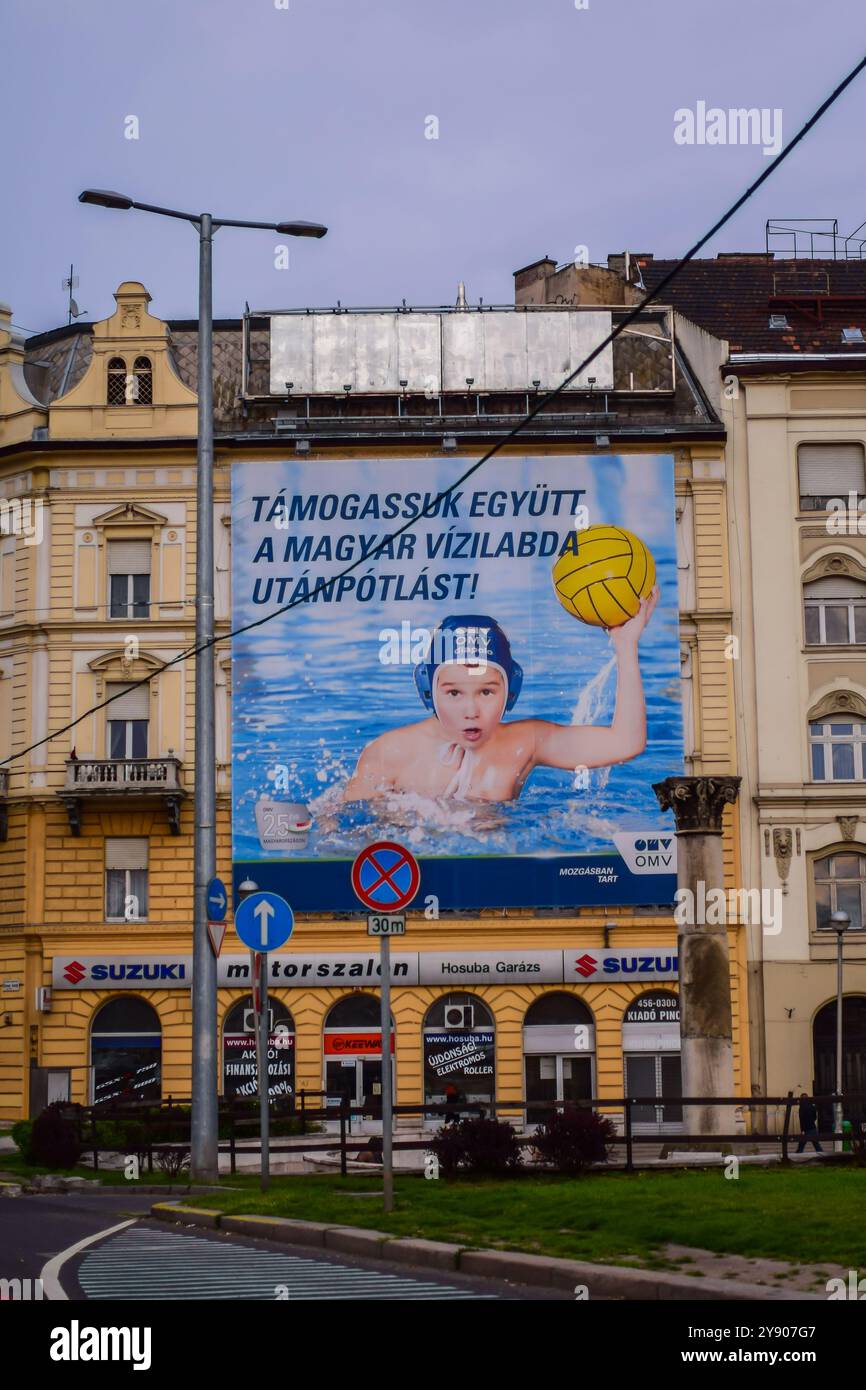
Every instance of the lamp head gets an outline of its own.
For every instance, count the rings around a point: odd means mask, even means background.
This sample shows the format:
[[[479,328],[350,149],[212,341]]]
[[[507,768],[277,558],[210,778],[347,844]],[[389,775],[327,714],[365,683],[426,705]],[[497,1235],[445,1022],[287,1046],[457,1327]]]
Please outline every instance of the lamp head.
[[[110,190],[88,189],[79,194],[79,199],[82,203],[123,210],[128,210],[134,206],[133,200],[127,196]]]

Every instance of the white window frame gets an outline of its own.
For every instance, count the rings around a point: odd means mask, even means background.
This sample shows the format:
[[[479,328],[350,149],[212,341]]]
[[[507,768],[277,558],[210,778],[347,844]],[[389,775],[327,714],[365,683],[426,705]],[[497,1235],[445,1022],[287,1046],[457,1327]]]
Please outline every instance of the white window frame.
[[[864,780],[864,747],[866,743],[866,722],[858,717],[851,718],[844,714],[838,713],[816,720],[809,720],[809,744],[810,774],[811,782],[843,782],[847,783]],[[832,749],[834,745],[852,745],[854,753],[854,774],[852,778],[838,778],[833,775]],[[812,751],[817,745],[823,748],[824,777],[815,776]],[[834,724],[849,724],[854,731],[850,734],[832,734]],[[816,734],[816,726],[822,730],[820,735]]]
[[[862,936],[866,930],[866,857],[857,846],[851,849],[841,848],[821,855],[812,860],[811,869],[813,893],[813,921],[812,930],[824,940],[833,932],[832,926],[818,926],[817,885],[828,884],[830,888],[830,913],[837,911],[837,902],[836,885],[840,883],[848,887],[858,884],[860,888],[861,912],[861,923],[860,927],[850,926],[847,930]],[[838,878],[834,876],[818,876],[817,867],[824,860],[832,861],[845,854],[855,854],[860,861],[860,875],[856,878]]]

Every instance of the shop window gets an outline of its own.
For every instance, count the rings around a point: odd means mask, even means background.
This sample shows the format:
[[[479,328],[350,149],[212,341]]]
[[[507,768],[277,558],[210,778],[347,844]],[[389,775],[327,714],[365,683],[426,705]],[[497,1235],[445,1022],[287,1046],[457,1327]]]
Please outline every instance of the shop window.
[[[813,781],[841,781],[862,780],[864,775],[863,748],[866,741],[866,722],[851,721],[843,716],[810,721],[809,732],[812,777]]]
[[[622,1028],[625,1094],[639,1102],[631,1106],[632,1123],[636,1128],[653,1132],[673,1132],[684,1127],[683,1108],[678,1102],[682,1095],[680,1046],[680,1012],[678,995],[668,990],[650,990],[636,997],[625,1011]]]
[[[258,1076],[255,1025],[252,996],[247,996],[228,1009],[223,1026],[223,1093],[225,1097],[249,1098],[258,1095]],[[268,1094],[272,1097],[293,1095],[294,1090],[295,1027],[291,1013],[279,1000],[269,995],[268,1044]]]
[[[106,920],[136,922],[146,920],[148,911],[148,839],[110,838],[105,841],[106,915]]]
[[[152,387],[152,367],[151,360],[146,356],[138,356],[134,361],[133,382],[133,400],[136,405],[151,405],[153,400]]]
[[[128,395],[126,361],[120,357],[115,357],[109,360],[107,375],[107,393],[106,398],[108,406],[123,406],[127,403]]]
[[[495,1099],[495,1028],[492,1012],[479,998],[465,993],[451,993],[436,1000],[429,1008],[423,1025],[423,1050],[425,1103],[451,1106],[458,1115],[462,1106],[488,1105]]]
[[[539,1124],[548,1120],[557,1108],[552,1102],[578,1102],[592,1097],[595,1044],[595,1030],[592,1012],[576,995],[555,991],[541,996],[532,1003],[524,1018],[523,1039],[525,1091],[528,1124]]]
[[[866,583],[844,576],[829,576],[812,581],[804,586],[805,640],[808,645],[852,645],[866,643]]]
[[[134,686],[115,684],[108,684],[106,691],[107,698],[117,697],[106,707],[107,743],[107,758],[124,760],[147,758],[148,750],[149,706],[149,688],[147,684]]]
[[[862,443],[824,443],[802,443],[798,449],[798,465],[800,504],[801,510],[825,510],[832,500],[841,499],[847,504],[852,493],[856,504],[866,493],[866,478],[864,474],[864,450]]]
[[[150,610],[151,543],[147,540],[122,541],[117,540],[108,542],[109,617],[125,619],[148,619]]]
[[[338,1107],[342,1096],[353,1106],[362,1107],[364,1114],[375,1119],[381,1117],[382,1065],[381,1008],[379,999],[371,995],[359,994],[344,997],[333,1006],[326,1017],[323,1041],[326,1105]],[[390,1045],[393,1087],[394,1022],[392,1016]]]
[[[866,855],[849,852],[840,852],[813,861],[813,877],[817,930],[831,930],[830,917],[833,912],[845,911],[850,919],[850,931],[862,931],[866,901]]]
[[[158,1016],[154,1008],[144,1000],[133,995],[110,1000],[99,1009],[92,1022],[90,1046],[91,1052],[93,1103],[159,1100],[161,1093],[161,1030]]]

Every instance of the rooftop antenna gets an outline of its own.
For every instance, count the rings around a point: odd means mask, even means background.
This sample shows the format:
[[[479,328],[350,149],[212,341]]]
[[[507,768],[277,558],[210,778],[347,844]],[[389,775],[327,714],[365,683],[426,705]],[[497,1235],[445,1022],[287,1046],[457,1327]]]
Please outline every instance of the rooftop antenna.
[[[61,288],[69,292],[68,307],[68,326],[74,320],[84,315],[88,310],[80,310],[76,301],[72,295],[72,290],[78,287],[79,283],[79,276],[74,274],[74,265],[71,264],[69,276],[63,278]]]

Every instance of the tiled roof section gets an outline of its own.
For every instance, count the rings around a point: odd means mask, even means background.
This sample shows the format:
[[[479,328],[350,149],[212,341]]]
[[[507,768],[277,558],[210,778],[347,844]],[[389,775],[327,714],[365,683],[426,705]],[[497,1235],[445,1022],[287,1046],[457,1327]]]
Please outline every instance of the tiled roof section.
[[[215,421],[219,429],[239,424],[241,418],[240,397],[242,386],[242,334],[239,328],[228,330],[215,329],[213,336],[214,362],[214,389]],[[170,332],[170,352],[178,376],[194,392],[197,388],[197,330],[172,328]]]
[[[697,259],[686,265],[663,291],[660,299],[715,335],[728,340],[732,353],[830,353],[844,355],[866,352],[866,343],[843,343],[842,328],[860,327],[866,340],[866,261],[798,260],[746,253],[723,255],[715,259]],[[640,257],[639,262],[647,289],[653,289],[677,262]],[[789,327],[769,328],[771,313],[784,314]]]
[[[88,334],[70,333],[70,335],[38,346],[36,351],[25,348],[25,379],[31,391],[44,405],[56,399],[65,381],[65,392],[69,391],[82,379],[92,358],[92,337]]]

